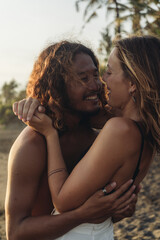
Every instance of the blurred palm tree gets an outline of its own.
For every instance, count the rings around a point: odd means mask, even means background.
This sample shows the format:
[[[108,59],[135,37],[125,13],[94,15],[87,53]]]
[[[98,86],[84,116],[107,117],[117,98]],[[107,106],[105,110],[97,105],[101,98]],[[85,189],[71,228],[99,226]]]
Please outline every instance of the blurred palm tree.
[[[101,32],[102,38],[100,42],[99,51],[104,57],[105,62],[107,59],[107,57],[111,50],[112,43],[112,39],[118,34],[120,36],[128,34],[147,33],[152,33],[156,34],[160,36],[160,0],[123,0],[123,4],[121,0],[76,0],[75,4],[78,12],[80,9],[80,3],[87,3],[84,12],[84,23],[83,27],[93,19],[98,17],[98,10],[104,8],[106,9],[106,16],[113,20],[106,24],[106,28]],[[126,25],[130,24],[130,30],[126,29]]]
[[[154,0],[150,1],[148,0],[149,4],[148,5],[148,10],[146,20],[146,24],[145,28],[147,31],[147,32],[155,34],[159,36],[160,36],[160,0]]]

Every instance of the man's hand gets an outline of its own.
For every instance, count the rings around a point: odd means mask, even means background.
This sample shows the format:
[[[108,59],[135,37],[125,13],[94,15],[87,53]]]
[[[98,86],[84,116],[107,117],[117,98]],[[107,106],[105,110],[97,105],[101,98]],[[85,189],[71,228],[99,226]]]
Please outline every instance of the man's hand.
[[[26,99],[24,99],[14,103],[13,106],[13,111],[16,116],[18,116],[18,118],[24,121],[24,122],[29,121],[31,120],[36,110],[37,110],[37,108],[40,113],[44,113],[45,112],[45,108],[42,106],[41,106],[40,102],[36,99],[34,99],[30,97]]]
[[[127,217],[129,217],[133,216],[134,213],[136,208],[136,204],[138,199],[138,194],[140,191],[141,187],[142,186],[138,185],[135,190],[134,193],[135,193],[135,197],[134,198],[130,203],[128,207],[125,211],[121,212],[118,211],[116,212],[115,213],[112,217],[112,220],[114,223],[119,221]]]
[[[96,223],[100,223],[104,221],[108,218],[112,216],[117,212],[122,215],[128,208],[129,210],[130,203],[133,202],[134,198],[135,198],[135,194],[133,194],[135,187],[134,185],[127,191],[133,180],[129,180],[128,182],[124,184],[117,190],[115,192],[105,196],[103,191],[101,190],[98,191],[87,200],[81,207],[77,209],[80,213],[81,218],[83,218],[83,222]],[[105,187],[107,193],[110,193],[116,187],[116,183],[115,182],[110,184]],[[124,195],[122,194],[125,193]]]

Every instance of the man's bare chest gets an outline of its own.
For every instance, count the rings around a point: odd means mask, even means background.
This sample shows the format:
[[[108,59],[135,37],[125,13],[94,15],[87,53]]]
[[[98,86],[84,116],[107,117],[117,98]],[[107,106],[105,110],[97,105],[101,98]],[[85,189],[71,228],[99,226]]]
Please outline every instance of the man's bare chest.
[[[89,149],[92,144],[94,141],[97,135],[97,133],[93,131],[94,132],[91,132],[81,133],[74,136],[70,135],[71,136],[64,136],[60,141],[63,157],[67,166],[68,171],[71,172],[72,170],[75,166],[83,157]]]

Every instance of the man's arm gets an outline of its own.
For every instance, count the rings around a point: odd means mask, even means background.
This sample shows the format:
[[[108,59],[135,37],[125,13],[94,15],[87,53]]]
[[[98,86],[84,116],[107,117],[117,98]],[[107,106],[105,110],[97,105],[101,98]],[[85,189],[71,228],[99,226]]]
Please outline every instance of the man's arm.
[[[38,192],[40,181],[46,166],[46,148],[44,140],[42,137],[30,129],[26,128],[21,134],[14,144],[11,150],[9,159],[8,178],[6,201],[6,221],[7,239],[10,240],[44,240],[57,238],[78,225],[85,222],[91,222],[98,223],[104,221],[109,216],[113,215],[116,210],[121,209],[120,211],[126,210],[128,205],[134,196],[132,194],[133,190],[126,193],[123,197],[119,198],[119,196],[128,189],[130,182],[127,183],[111,195],[105,196],[101,190],[92,196],[79,208],[63,214],[54,216],[49,215],[33,217],[31,213]],[[107,192],[112,191],[115,185],[107,187]]]
[[[45,142],[42,136],[41,136],[28,128],[23,131],[14,144],[10,152],[9,160],[8,175],[7,191],[6,198],[6,212],[6,231],[8,240],[28,240],[53,239],[65,233],[76,226],[84,222],[80,211],[71,211],[65,214],[57,216],[50,216],[52,215],[33,217],[32,214],[32,209],[34,205],[36,200],[40,182],[43,174],[46,167],[46,149]]]

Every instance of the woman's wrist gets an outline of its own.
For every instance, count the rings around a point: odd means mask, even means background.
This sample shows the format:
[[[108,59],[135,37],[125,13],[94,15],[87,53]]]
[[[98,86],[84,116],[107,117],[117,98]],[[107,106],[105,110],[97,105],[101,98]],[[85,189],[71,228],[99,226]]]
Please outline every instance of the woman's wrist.
[[[51,127],[53,128],[46,129],[45,133],[44,131],[44,135],[47,141],[48,138],[54,137],[58,137],[58,132],[55,128]]]

